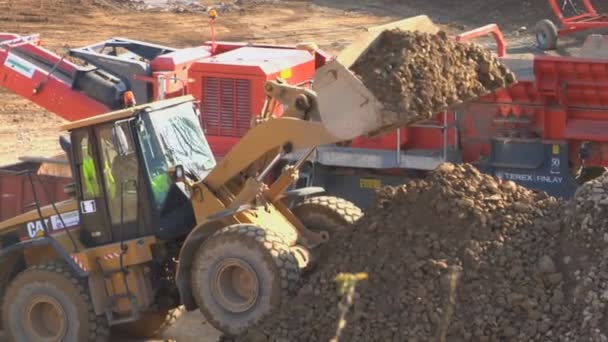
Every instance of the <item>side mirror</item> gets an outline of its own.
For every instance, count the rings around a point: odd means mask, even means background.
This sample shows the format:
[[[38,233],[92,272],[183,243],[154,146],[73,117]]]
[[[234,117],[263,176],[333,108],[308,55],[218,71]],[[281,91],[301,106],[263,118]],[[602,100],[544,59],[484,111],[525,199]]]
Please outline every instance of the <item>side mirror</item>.
[[[135,152],[132,139],[129,139],[130,135],[127,135],[129,131],[128,121],[120,121],[116,122],[112,128],[112,137],[114,145],[117,151],[120,156],[127,156]]]

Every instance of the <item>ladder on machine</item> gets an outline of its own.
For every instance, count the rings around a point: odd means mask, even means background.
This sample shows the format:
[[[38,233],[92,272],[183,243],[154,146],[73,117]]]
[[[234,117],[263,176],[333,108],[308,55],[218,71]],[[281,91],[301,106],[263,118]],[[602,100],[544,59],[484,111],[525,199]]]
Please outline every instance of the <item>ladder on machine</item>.
[[[103,268],[99,258],[96,260],[97,264],[101,271],[103,278],[104,289],[107,297],[107,301],[105,307],[105,313],[110,326],[117,324],[126,323],[138,320],[140,316],[140,312],[137,297],[130,291],[127,278],[129,271],[124,267],[122,259],[126,251],[126,249],[120,253],[120,264],[119,268],[107,270]],[[128,299],[130,310],[128,314],[118,314],[116,313],[119,302],[124,299]],[[124,289],[124,293],[118,293],[114,282],[118,279],[117,274],[122,280]]]

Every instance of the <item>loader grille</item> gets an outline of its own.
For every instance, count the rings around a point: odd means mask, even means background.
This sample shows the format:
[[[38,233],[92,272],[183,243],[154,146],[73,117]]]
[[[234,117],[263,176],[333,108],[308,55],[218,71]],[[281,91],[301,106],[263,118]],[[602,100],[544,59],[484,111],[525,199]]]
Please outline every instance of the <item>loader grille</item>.
[[[251,81],[244,79],[221,78],[215,77],[204,77],[203,81],[204,89],[202,115],[203,127],[208,135],[232,136],[241,137],[250,127],[250,123],[252,118],[251,107]]]

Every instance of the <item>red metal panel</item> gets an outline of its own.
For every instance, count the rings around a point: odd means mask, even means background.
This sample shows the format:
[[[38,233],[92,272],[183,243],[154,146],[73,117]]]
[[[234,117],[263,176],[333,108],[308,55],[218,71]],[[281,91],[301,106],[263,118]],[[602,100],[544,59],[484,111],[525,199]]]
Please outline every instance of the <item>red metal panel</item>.
[[[234,79],[228,78],[221,78],[220,81],[219,94],[217,95],[220,104],[219,113],[212,113],[219,116],[219,134],[223,136],[236,136],[236,130],[234,126],[234,117],[236,113],[234,113],[235,94],[234,87]],[[204,113],[205,117],[209,114],[208,113]]]
[[[560,57],[540,56],[534,59],[534,69],[536,82],[538,91],[543,95],[552,97],[557,101],[563,104],[574,105],[582,105],[586,106],[599,105],[606,102],[608,86],[608,64],[604,61],[587,59]]]
[[[109,111],[106,106],[82,93],[72,89],[72,84],[65,81],[59,77],[51,76],[47,78],[48,72],[34,64],[32,74],[21,73],[5,65],[7,58],[12,55],[11,48],[7,49],[0,49],[0,86],[28,99],[37,104],[69,121],[73,121]],[[60,61],[60,57],[41,47],[27,43],[19,46],[20,50],[26,51],[46,61],[52,65]],[[58,67],[69,75],[76,71],[76,66],[64,59]],[[45,84],[36,94],[33,90],[41,84]],[[19,58],[15,56],[11,58]]]
[[[17,176],[9,175],[0,175],[0,180],[2,191],[2,201],[0,205],[0,220],[4,220],[17,215],[21,211],[19,205],[21,202],[21,194],[22,188],[21,183]]]
[[[573,140],[590,140],[600,142],[608,142],[608,121],[591,120],[577,119],[569,120],[569,121],[565,130],[565,138]]]
[[[285,45],[263,44],[253,44],[241,42],[214,42],[217,44],[215,53],[218,54],[226,52],[247,46],[256,47],[266,48],[281,49],[296,49],[296,46],[292,45]],[[315,70],[321,67],[334,58],[334,56],[318,48],[314,50]],[[210,47],[213,42],[205,42],[205,46]]]
[[[251,80],[245,79],[220,78],[216,77],[204,77],[203,81],[205,89],[202,111],[203,115],[202,122],[207,134],[225,136],[242,136],[249,129],[253,114],[251,110]]]
[[[212,55],[210,46],[200,46],[199,47],[195,47],[178,50],[174,52],[162,55],[150,61],[150,67],[152,71],[174,71],[187,68],[194,62]]]
[[[202,107],[202,124],[206,134],[211,135],[219,135],[220,119],[220,100],[219,96],[220,92],[220,78],[216,77],[202,77],[202,84],[204,89],[203,98],[201,103]]]
[[[35,199],[30,181],[27,174],[16,174],[15,172],[23,170],[18,166],[12,166],[10,170],[0,170],[0,191],[1,196],[0,207],[0,220],[5,220],[35,208]],[[39,206],[43,206],[69,199],[64,192],[64,186],[73,181],[69,178],[46,176],[42,175],[38,176],[33,175],[34,185]],[[24,165],[24,169],[29,168]]]
[[[312,79],[315,71],[315,58],[307,52],[298,50],[288,51],[284,47],[279,52],[266,49],[243,48],[238,44],[226,44],[218,43],[218,54],[214,57],[196,62],[190,67],[188,76],[193,81],[188,90],[197,100],[201,101],[201,122],[208,140],[215,155],[220,157],[226,154],[238,140],[250,128],[251,120],[261,112],[265,100],[264,85],[266,81],[282,77],[290,84],[305,84]],[[282,108],[278,105],[273,114],[280,115]]]
[[[252,116],[259,113],[254,113],[251,109],[251,81],[246,79],[235,79],[235,96],[234,100],[235,104],[234,106],[235,116],[235,126],[237,130],[236,135],[240,136],[244,135],[251,125]]]

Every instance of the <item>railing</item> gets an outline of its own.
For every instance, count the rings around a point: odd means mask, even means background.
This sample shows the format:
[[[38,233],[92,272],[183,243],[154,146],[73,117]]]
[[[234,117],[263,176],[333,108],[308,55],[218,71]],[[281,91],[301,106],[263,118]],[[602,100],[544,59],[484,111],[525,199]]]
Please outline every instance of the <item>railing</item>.
[[[454,131],[455,140],[452,147],[457,148],[458,146],[458,116],[456,111],[453,112],[453,123],[449,124],[448,120],[448,116],[449,112],[445,111],[443,114],[443,124],[439,125],[433,124],[415,124],[408,127],[423,128],[438,129],[442,131],[442,155],[443,161],[447,161],[448,148],[450,147],[449,140],[449,129],[453,127]],[[400,131],[398,131],[397,136],[398,141],[398,145],[397,152],[399,156],[397,160],[397,165],[401,165],[401,160],[400,145],[401,147]]]
[[[460,34],[455,37],[457,42],[468,42],[475,39],[483,36],[490,35],[494,38],[496,44],[498,57],[504,57],[506,54],[506,42],[503,34],[498,25],[494,24],[489,24]]]
[[[20,36],[16,38],[3,41],[0,41],[0,49],[5,49],[6,51],[6,46],[10,46],[18,44],[27,43],[34,43],[39,45],[40,43],[40,35],[38,34],[32,34],[34,35],[24,36]]]

